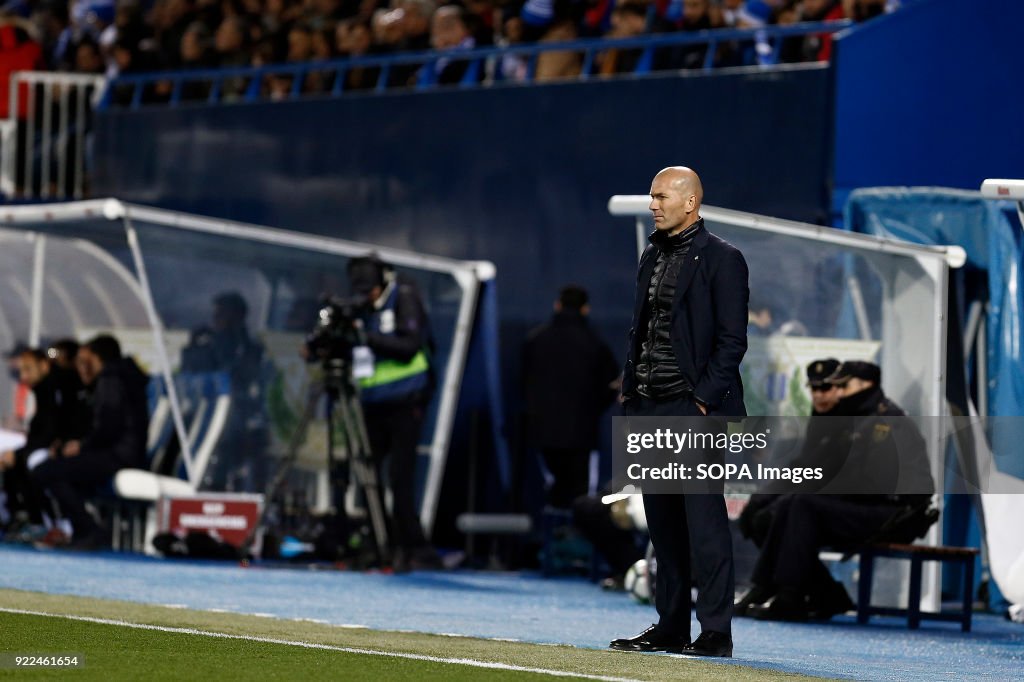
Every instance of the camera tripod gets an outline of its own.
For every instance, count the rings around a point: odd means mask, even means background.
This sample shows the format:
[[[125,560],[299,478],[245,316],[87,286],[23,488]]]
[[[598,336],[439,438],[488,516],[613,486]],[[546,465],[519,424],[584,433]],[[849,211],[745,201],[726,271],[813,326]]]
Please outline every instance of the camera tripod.
[[[345,515],[344,498],[351,474],[358,488],[363,494],[379,561],[386,564],[390,557],[386,517],[376,468],[374,464],[357,387],[350,378],[349,364],[341,360],[328,360],[323,363],[324,379],[311,384],[304,410],[288,444],[288,450],[265,494],[265,506],[257,523],[241,548],[243,558],[250,555],[252,546],[259,531],[265,527],[270,504],[280,491],[293,467],[321,399],[326,399],[327,463],[331,481],[331,497],[335,514]],[[335,426],[336,418],[342,429],[341,446],[343,458],[335,457]]]

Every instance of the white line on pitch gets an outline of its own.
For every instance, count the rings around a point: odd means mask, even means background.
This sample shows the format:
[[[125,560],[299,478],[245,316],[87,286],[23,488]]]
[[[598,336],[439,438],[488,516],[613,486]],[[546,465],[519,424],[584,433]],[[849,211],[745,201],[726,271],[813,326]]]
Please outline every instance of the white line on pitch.
[[[402,652],[391,652],[280,639],[259,636],[232,634],[177,627],[162,626],[85,616],[73,615],[0,607],[0,612],[24,615],[59,618],[145,630],[249,641],[347,653],[381,656],[483,668],[525,672],[561,677],[581,678],[606,682],[640,682],[629,678],[615,677],[532,667],[462,658],[450,658]]]

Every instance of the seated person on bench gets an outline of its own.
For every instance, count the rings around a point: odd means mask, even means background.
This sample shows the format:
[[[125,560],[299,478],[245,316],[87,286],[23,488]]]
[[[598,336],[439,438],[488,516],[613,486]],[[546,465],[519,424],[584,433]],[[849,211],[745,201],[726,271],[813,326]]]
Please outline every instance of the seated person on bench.
[[[84,438],[67,442],[46,461],[31,471],[36,482],[56,500],[63,515],[71,522],[73,531],[72,549],[93,549],[105,546],[109,539],[86,510],[84,498],[97,487],[106,484],[120,468],[144,467],[148,426],[146,386],[148,379],[131,358],[122,357],[119,343],[111,336],[99,335],[80,348],[77,362],[83,382],[93,385],[93,418],[90,432]]]
[[[774,503],[771,523],[752,575],[753,588],[737,604],[736,615],[751,615],[759,619],[795,621],[830,618],[855,607],[841,584],[835,581],[817,556],[823,547],[854,547],[881,540],[907,542],[923,535],[932,520],[925,513],[933,487],[922,436],[911,421],[886,419],[905,416],[901,408],[885,396],[880,387],[880,367],[869,362],[844,362],[828,380],[842,390],[840,401],[830,414],[850,418],[842,421],[838,438],[833,440],[834,453],[865,472],[869,467],[898,468],[901,482],[908,476],[920,478],[911,487],[921,494],[785,494]]]
[[[7,530],[7,539],[22,542],[30,542],[41,539],[46,533],[43,514],[53,515],[44,497],[30,477],[29,472],[35,458],[45,459],[49,448],[56,442],[80,438],[88,429],[90,418],[87,405],[81,398],[81,382],[76,372],[51,362],[47,354],[37,349],[24,349],[17,358],[20,380],[31,388],[35,399],[35,411],[29,422],[25,445],[20,450],[0,454],[0,470],[7,495],[9,510],[15,519]]]

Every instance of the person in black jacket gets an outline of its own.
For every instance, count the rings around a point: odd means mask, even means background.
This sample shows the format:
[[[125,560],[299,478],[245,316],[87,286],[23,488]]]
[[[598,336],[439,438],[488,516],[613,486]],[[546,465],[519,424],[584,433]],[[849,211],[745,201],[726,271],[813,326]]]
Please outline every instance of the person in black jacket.
[[[247,324],[248,305],[244,297],[235,290],[218,293],[212,300],[211,325],[194,328],[188,345],[181,352],[181,371],[188,373],[226,372],[229,377],[231,404],[226,424],[204,474],[202,484],[206,489],[234,491],[260,489],[265,473],[265,454],[269,439],[269,419],[265,406],[266,353],[263,345],[249,330]]]
[[[84,497],[97,487],[108,482],[119,469],[144,466],[148,426],[148,412],[146,390],[148,378],[130,358],[122,357],[119,343],[110,335],[99,335],[79,349],[78,361],[84,381],[93,380],[92,424],[89,433],[81,439],[67,441],[52,458],[33,469],[32,476],[59,504],[62,514],[71,522],[73,530],[72,548],[93,549],[108,543],[101,529],[86,510]]]
[[[541,451],[547,468],[555,480],[548,492],[548,503],[559,508],[569,508],[576,498],[588,493],[590,452],[597,447],[600,417],[615,398],[619,371],[613,352],[588,323],[588,292],[577,286],[564,287],[554,305],[555,313],[549,322],[531,331],[524,346],[523,355],[527,435],[530,446]]]
[[[687,167],[669,167],[658,173],[652,182],[650,207],[656,228],[640,260],[622,390],[623,410],[626,417],[742,417],[746,415],[739,366],[746,351],[749,292],[748,269],[740,250],[706,230],[700,211],[703,192],[699,176]],[[614,639],[611,648],[632,651],[666,651],[705,656],[732,656],[731,624],[735,584],[732,542],[724,497],[719,491],[700,494],[647,494],[643,497],[650,535],[658,560],[656,599],[659,622],[633,638]],[[698,592],[696,611],[703,632],[690,644],[691,578],[691,550]]]
[[[392,266],[371,255],[349,261],[347,272],[352,294],[367,303],[361,319],[368,349],[373,359],[373,375],[360,379],[360,394],[371,451],[380,471],[386,464],[392,499],[390,522],[393,567],[397,571],[442,567],[440,558],[425,536],[416,502],[417,447],[423,422],[435,383],[433,360],[434,345],[426,309],[415,283],[398,275]]]
[[[35,409],[28,426],[25,445],[20,449],[0,455],[0,470],[4,471],[4,487],[8,497],[8,509],[28,533],[25,538],[30,540],[35,530],[42,528],[45,498],[29,476],[29,459],[32,454],[41,451],[45,453],[54,444],[81,437],[88,428],[88,407],[80,398],[81,382],[75,372],[53,364],[44,352],[34,349],[21,351],[17,358],[20,380],[31,387],[35,401]]]
[[[834,457],[844,458],[842,467],[820,489],[820,494],[787,494],[774,505],[771,524],[751,579],[762,602],[775,595],[771,602],[763,606],[751,605],[746,612],[758,619],[794,621],[827,619],[854,607],[842,586],[833,580],[817,556],[824,545],[853,550],[870,541],[909,542],[925,533],[930,523],[923,514],[934,490],[924,440],[904,411],[881,391],[879,366],[865,361],[845,361],[827,381],[841,388],[842,396],[833,411]]]

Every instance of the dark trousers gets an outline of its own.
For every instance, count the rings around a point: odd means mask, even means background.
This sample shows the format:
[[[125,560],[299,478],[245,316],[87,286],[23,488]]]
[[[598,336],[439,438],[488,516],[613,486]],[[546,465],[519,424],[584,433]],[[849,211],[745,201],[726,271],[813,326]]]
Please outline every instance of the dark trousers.
[[[30,475],[27,465],[27,457],[17,456],[13,467],[3,473],[3,489],[6,494],[8,511],[12,517],[19,515],[25,515],[30,524],[43,524],[42,514],[44,510],[48,511],[43,493]]]
[[[581,496],[574,501],[572,507],[574,523],[581,533],[606,560],[613,574],[620,576],[626,573],[629,567],[638,560],[643,558],[643,553],[637,546],[634,531],[621,528],[611,520],[611,506],[603,504],[599,497]]]
[[[822,547],[852,548],[864,542],[878,531],[897,509],[891,504],[866,503],[824,495],[802,494],[788,494],[776,501],[772,507],[773,515],[767,538],[756,563],[752,577],[753,583],[761,587],[792,590],[811,594],[832,582],[831,574],[817,556]]]
[[[648,526],[658,563],[655,601],[659,619],[658,627],[672,634],[690,634],[691,586],[694,576],[697,586],[696,615],[703,631],[712,631],[730,635],[735,587],[732,542],[724,496],[720,494],[645,494],[643,498]],[[669,401],[654,401],[643,398],[634,398],[625,405],[625,416],[670,416],[693,417],[702,416],[691,396]]]
[[[391,543],[393,547],[411,550],[427,546],[416,503],[416,477],[417,449],[424,411],[418,403],[406,404],[367,405],[364,409],[365,419],[372,452],[380,471],[387,464],[388,481],[392,496],[392,509],[390,528],[392,536]]]
[[[85,509],[85,499],[99,486],[106,484],[121,467],[110,454],[98,452],[84,452],[73,457],[50,459],[36,467],[31,474],[36,483],[55,499],[63,516],[71,522],[76,537],[85,536],[97,530],[96,523]]]
[[[590,449],[580,448],[545,448],[542,452],[546,467],[553,477],[554,481],[547,494],[547,500],[550,505],[564,509],[570,508],[573,503],[578,497],[587,495],[589,488],[589,477]]]

